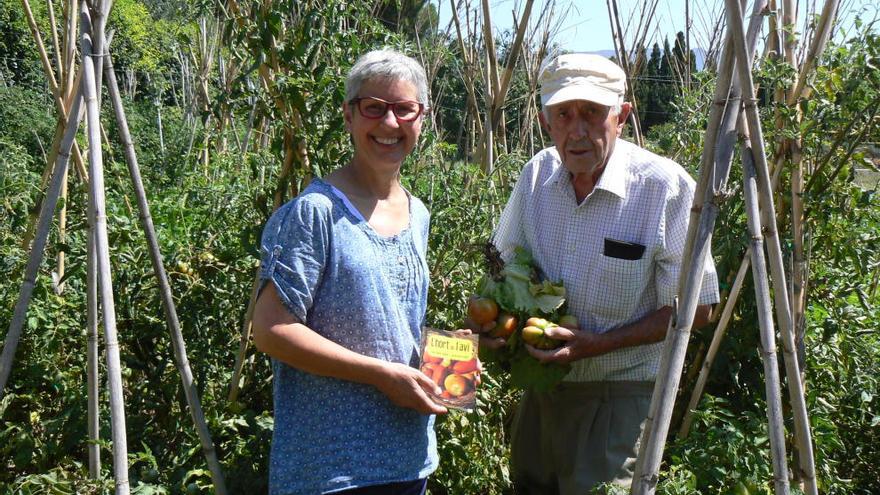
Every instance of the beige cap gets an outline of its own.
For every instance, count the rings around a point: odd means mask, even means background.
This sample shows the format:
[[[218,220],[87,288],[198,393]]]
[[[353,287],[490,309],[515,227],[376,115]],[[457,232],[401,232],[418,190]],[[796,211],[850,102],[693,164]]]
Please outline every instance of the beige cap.
[[[541,88],[541,102],[544,107],[571,100],[586,100],[610,107],[622,103],[626,87],[626,77],[624,72],[618,65],[601,55],[582,53],[569,53],[556,56],[544,62],[539,77]]]

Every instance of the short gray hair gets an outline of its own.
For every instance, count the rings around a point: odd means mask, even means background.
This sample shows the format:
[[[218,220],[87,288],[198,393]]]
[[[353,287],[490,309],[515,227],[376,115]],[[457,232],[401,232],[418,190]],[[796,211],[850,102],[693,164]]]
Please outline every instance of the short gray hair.
[[[419,102],[427,107],[429,103],[428,98],[428,86],[425,71],[418,61],[396,50],[385,48],[367,52],[359,58],[349,72],[345,84],[346,102],[356,98],[361,87],[365,81],[376,79],[389,79],[406,81],[412,83],[417,90]]]

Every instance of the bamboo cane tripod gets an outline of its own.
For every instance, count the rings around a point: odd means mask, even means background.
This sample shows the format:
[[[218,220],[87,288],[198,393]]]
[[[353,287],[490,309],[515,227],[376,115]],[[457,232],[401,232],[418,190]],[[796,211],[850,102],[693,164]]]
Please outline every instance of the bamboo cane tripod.
[[[668,432],[703,273],[703,269],[719,204],[723,200],[734,147],[731,140],[737,136],[740,140],[748,231],[751,239],[749,253],[755,287],[764,369],[774,489],[776,494],[788,494],[790,490],[784,432],[774,324],[770,293],[772,281],[776,314],[783,343],[786,375],[794,418],[795,436],[799,453],[799,474],[807,494],[818,494],[816,481],[811,436],[799,366],[794,351],[794,331],[773,202],[771,181],[751,72],[751,65],[761,15],[767,0],[756,0],[746,36],[740,0],[725,0],[728,29],[715,95],[707,129],[699,183],[695,195],[684,258],[689,265],[682,273],[680,284],[680,303],[668,331],[648,418],[645,423],[631,493],[641,495],[655,493],[665,440]],[[739,286],[748,266],[743,260],[737,280]],[[772,275],[768,277],[765,249],[769,257]]]
[[[140,223],[145,234],[150,255],[159,286],[164,310],[171,335],[176,367],[181,375],[186,398],[211,475],[216,493],[223,495],[227,494],[223,476],[194,384],[170,287],[163,263],[135,153],[104,34],[105,21],[111,7],[108,0],[93,0],[91,5],[83,1],[80,12],[82,62],[79,88],[70,105],[63,137],[50,184],[42,204],[23,282],[0,358],[0,400],[3,395],[39,269],[43,259],[53,215],[67,174],[67,169],[85,103],[88,134],[89,231],[87,253],[88,396],[89,462],[90,477],[97,478],[100,473],[98,437],[98,348],[97,327],[99,302],[103,311],[104,333],[109,386],[114,476],[117,494],[129,494],[128,465],[123,390],[111,275],[106,215],[98,97],[102,71],[106,74],[108,92],[111,97],[117,124],[122,139],[130,176],[137,196]]]

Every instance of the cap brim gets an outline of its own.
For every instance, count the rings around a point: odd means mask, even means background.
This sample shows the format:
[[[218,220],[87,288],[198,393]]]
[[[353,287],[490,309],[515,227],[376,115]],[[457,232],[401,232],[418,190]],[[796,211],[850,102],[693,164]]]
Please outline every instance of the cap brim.
[[[583,85],[572,85],[566,86],[546,95],[542,94],[541,102],[543,107],[549,106],[572,100],[584,100],[593,102],[610,107],[617,105],[621,99],[620,94],[592,85],[581,84]]]

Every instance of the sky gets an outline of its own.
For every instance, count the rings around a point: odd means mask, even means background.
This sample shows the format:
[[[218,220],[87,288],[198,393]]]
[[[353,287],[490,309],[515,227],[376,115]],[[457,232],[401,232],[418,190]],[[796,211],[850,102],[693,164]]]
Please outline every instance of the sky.
[[[613,50],[613,45],[605,0],[556,0],[556,17],[559,21],[559,31],[555,39],[563,49],[574,51],[594,51]],[[659,0],[653,23],[657,28],[651,34],[654,39],[648,41],[648,47],[656,41],[662,45],[665,36],[672,42],[676,33],[685,29],[685,0]],[[723,5],[723,0],[689,0],[692,20],[692,47],[702,46],[701,40],[706,40],[713,29],[713,21]],[[520,16],[525,4],[525,0],[489,0],[495,34],[513,28],[513,10]],[[840,0],[841,10],[840,17],[845,25],[851,25],[857,11],[866,9],[870,18],[880,16],[877,0]],[[643,0],[617,0],[624,31],[633,32],[638,21],[633,21],[634,26],[627,30],[625,21],[640,12]],[[443,30],[451,21],[451,0],[432,0],[439,5],[440,25]],[[538,15],[547,0],[535,0],[532,12],[532,20]],[[800,0],[801,5],[818,5],[820,10],[823,0]],[[480,0],[469,0],[474,7],[480,7]],[[463,4],[466,0],[457,0],[457,4]],[[749,1],[749,10],[753,2]]]

